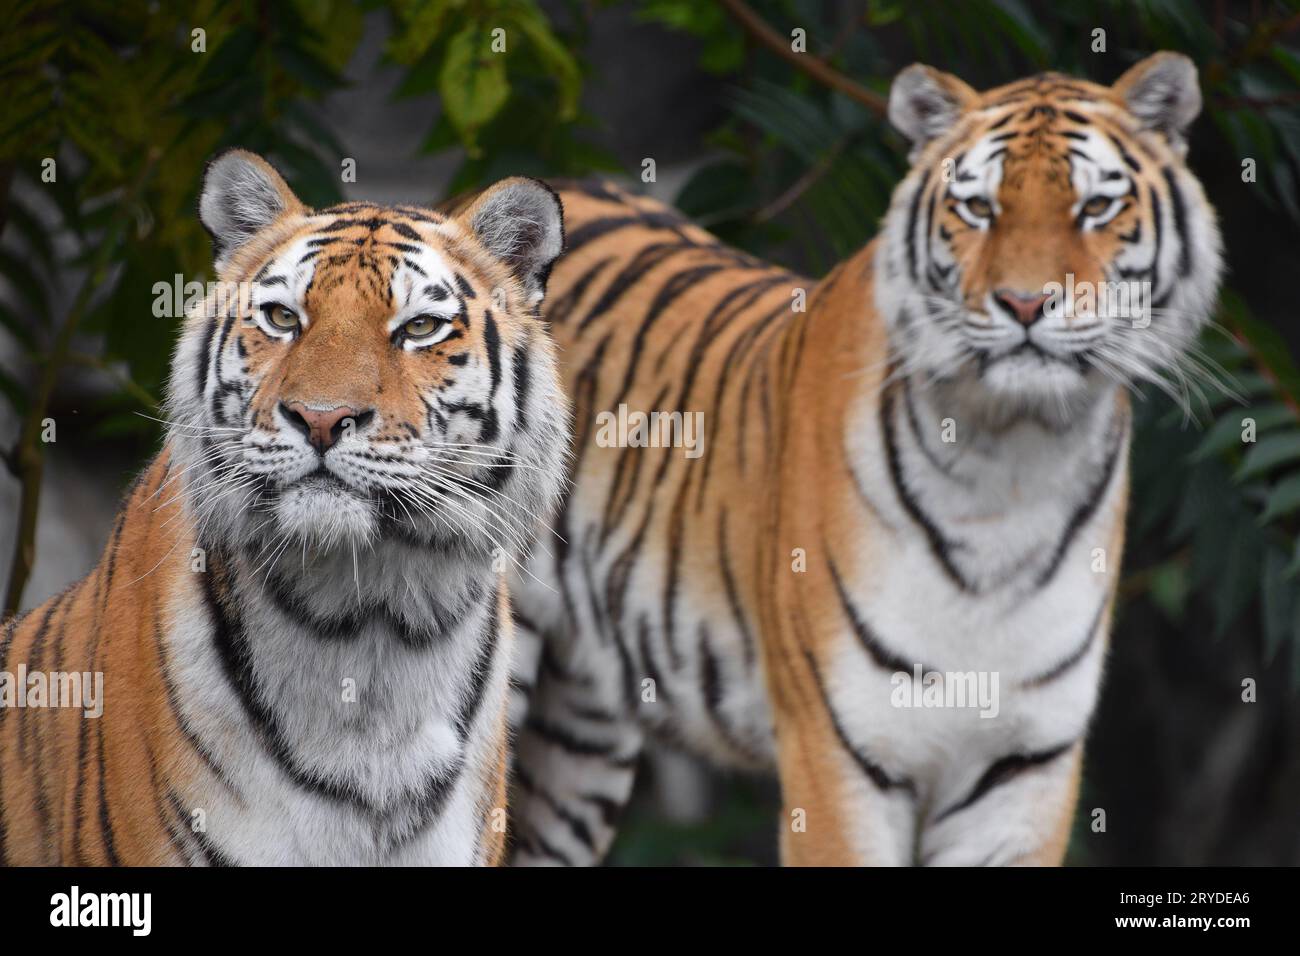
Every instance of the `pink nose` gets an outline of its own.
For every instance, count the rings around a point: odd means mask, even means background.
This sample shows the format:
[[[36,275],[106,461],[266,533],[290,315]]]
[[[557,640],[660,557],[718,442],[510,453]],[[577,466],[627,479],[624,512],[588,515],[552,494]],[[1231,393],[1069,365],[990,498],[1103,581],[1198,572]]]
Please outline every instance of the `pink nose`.
[[[282,402],[280,408],[288,422],[304,434],[321,455],[336,444],[351,420],[353,427],[360,427],[372,416],[373,412],[362,412],[346,405],[324,410],[309,408],[301,402],[292,402],[287,404]]]
[[[1000,287],[993,292],[994,299],[1025,327],[1030,326],[1043,317],[1043,306],[1051,296],[1045,293],[1026,293]]]

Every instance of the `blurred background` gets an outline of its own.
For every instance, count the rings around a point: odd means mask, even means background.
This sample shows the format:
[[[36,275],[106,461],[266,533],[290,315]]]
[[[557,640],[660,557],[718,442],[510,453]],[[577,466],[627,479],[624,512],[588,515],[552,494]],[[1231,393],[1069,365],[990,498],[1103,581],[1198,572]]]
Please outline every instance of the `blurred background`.
[[[673,203],[730,242],[816,277],[871,238],[906,165],[904,144],[881,116],[890,78],[910,61],[928,62],[983,88],[1050,68],[1108,82],[1155,49],[1183,50],[1199,64],[1206,107],[1192,134],[1190,161],[1223,219],[1229,271],[1215,325],[1201,345],[1230,391],[1203,386],[1191,421],[1157,390],[1140,396],[1125,572],[1103,700],[1094,725],[1071,864],[1300,864],[1300,377],[1294,360],[1300,337],[1292,282],[1300,269],[1300,0],[951,0],[392,0],[357,4],[320,0],[160,2],[8,0],[0,43],[0,577],[6,610],[36,606],[95,564],[124,486],[159,445],[158,406],[177,321],[156,316],[157,285],[208,279],[211,249],[193,211],[205,158],[239,144],[270,157],[305,201],[429,201],[509,175],[601,174]],[[774,864],[777,794],[771,781],[715,774],[681,753],[649,755],[611,864]],[[1105,832],[1089,827],[1095,807],[1105,810]],[[1243,443],[1243,419],[1253,419],[1257,440]]]

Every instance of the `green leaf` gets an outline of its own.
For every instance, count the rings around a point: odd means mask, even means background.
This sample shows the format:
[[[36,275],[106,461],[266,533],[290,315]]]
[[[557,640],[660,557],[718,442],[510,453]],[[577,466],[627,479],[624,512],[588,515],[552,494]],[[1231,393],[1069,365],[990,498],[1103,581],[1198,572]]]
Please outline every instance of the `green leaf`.
[[[1280,434],[1267,435],[1260,439],[1246,455],[1245,459],[1234,477],[1238,482],[1265,473],[1279,465],[1300,459],[1300,431],[1288,431]]]
[[[512,21],[526,36],[546,71],[556,83],[559,91],[560,104],[557,116],[561,122],[569,122],[576,117],[582,82],[580,70],[573,57],[551,30],[546,18],[538,9],[530,5],[513,10]]]
[[[477,132],[498,114],[508,99],[510,90],[506,74],[505,55],[491,52],[489,45],[489,30],[481,24],[470,23],[454,36],[449,43],[440,78],[439,86],[443,109],[460,134],[463,142],[472,156],[478,155]]]
[[[1296,423],[1296,414],[1290,407],[1280,403],[1272,403],[1255,409],[1238,408],[1225,413],[1206,434],[1191,457],[1191,462],[1201,461],[1229,450],[1243,446],[1242,435],[1247,420],[1254,420],[1256,435],[1285,424]]]
[[[387,54],[398,63],[405,65],[413,64],[423,56],[439,37],[446,17],[452,8],[459,5],[453,0],[425,0],[418,4],[403,4],[415,8],[412,16],[404,17],[404,28],[390,40],[387,46]]]
[[[1286,477],[1271,489],[1264,510],[1259,519],[1259,524],[1265,524],[1278,518],[1292,513],[1300,509],[1300,472]]]

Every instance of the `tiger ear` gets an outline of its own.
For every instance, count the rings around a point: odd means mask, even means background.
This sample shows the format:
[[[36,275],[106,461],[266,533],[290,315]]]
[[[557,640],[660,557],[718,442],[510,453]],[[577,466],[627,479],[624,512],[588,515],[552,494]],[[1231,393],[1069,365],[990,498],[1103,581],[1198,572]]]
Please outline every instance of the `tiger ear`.
[[[922,64],[913,64],[897,74],[891,86],[888,108],[888,117],[892,125],[908,138],[912,145],[913,157],[930,141],[946,132],[978,95],[971,87],[958,78]]]
[[[1200,111],[1202,103],[1196,67],[1191,59],[1183,54],[1165,51],[1156,53],[1144,59],[1125,72],[1111,88],[1132,114],[1147,128],[1163,132],[1180,153],[1186,150],[1185,137],[1187,129]]]
[[[209,163],[205,173],[199,200],[199,220],[213,239],[215,265],[219,270],[228,263],[232,254],[260,231],[283,216],[307,211],[278,172],[262,157],[241,149],[232,149],[218,155]]]
[[[562,204],[556,193],[539,180],[522,177],[514,177],[502,181],[489,188],[458,216],[459,221],[474,234],[490,253],[507,265],[523,286],[531,305],[542,300],[551,267],[563,249],[564,241]]]

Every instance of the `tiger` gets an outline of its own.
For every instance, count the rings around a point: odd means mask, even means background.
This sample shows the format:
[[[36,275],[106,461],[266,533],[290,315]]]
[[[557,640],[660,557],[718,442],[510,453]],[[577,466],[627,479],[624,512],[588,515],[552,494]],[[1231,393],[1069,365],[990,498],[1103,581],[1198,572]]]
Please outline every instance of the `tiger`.
[[[0,707],[0,862],[20,865],[497,865],[505,847],[508,682],[513,640],[509,577],[558,500],[569,442],[568,415],[551,340],[538,313],[549,272],[563,245],[562,207],[551,189],[526,177],[502,180],[455,218],[423,206],[346,202],[317,210],[306,207],[266,159],[235,149],[210,161],[199,192],[199,220],[212,237],[217,284],[184,318],[167,381],[163,448],[129,489],[99,562],[87,577],[2,630],[0,672],[102,675],[102,716],[65,706]]]
[[[910,169],[895,189],[876,238],[815,282],[729,247],[667,206],[600,180],[562,185],[568,242],[543,313],[562,349],[561,372],[575,409],[571,485],[553,523],[561,546],[528,562],[534,577],[515,596],[519,648],[511,713],[518,726],[511,860],[521,865],[597,863],[607,853],[647,742],[691,753],[720,769],[776,776],[780,788],[779,859],[785,865],[1057,865],[1063,861],[1076,808],[1085,738],[1098,699],[1125,533],[1132,391],[1148,382],[1181,396],[1194,339],[1214,308],[1222,261],[1216,215],[1186,162],[1187,130],[1201,107],[1196,70],[1186,56],[1164,52],[1135,64],[1110,86],[1047,72],[979,93],[959,78],[917,63],[897,74],[888,93],[887,118],[910,144]]]

